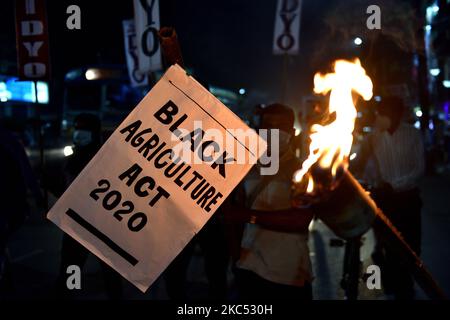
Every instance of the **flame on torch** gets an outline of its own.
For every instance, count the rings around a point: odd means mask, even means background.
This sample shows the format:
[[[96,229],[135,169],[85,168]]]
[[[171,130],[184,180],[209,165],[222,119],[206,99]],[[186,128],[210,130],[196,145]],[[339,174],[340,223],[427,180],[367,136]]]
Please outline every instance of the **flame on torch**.
[[[348,169],[348,157],[350,153],[353,140],[353,133],[355,121],[357,114],[352,95],[352,90],[363,97],[366,101],[371,99],[373,86],[371,79],[367,75],[358,58],[353,62],[342,60],[337,60],[334,64],[334,73],[330,73],[323,75],[316,73],[314,79],[314,93],[325,95],[330,91],[329,106],[329,114],[335,113],[335,120],[327,125],[316,124],[312,126],[310,138],[309,157],[304,161],[300,170],[296,171],[293,178],[295,183],[301,183],[306,174],[308,179],[307,193],[312,193],[315,188],[314,177],[308,173],[312,166],[317,163],[322,169],[331,170],[331,176],[335,179],[338,168]]]

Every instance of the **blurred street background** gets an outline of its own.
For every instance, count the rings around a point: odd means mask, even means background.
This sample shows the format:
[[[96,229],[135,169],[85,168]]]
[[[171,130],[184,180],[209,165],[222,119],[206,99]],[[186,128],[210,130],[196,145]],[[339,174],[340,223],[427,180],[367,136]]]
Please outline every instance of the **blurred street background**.
[[[294,54],[275,55],[273,51],[274,20],[277,1],[242,0],[206,1],[159,0],[160,25],[175,27],[186,69],[250,126],[255,126],[254,108],[280,101],[294,110],[295,116],[295,130],[297,139],[324,105],[324,100],[312,94],[314,72],[329,70],[331,62],[337,58],[359,58],[374,82],[374,98],[358,109],[353,152],[356,158],[362,138],[374,131],[375,105],[386,95],[399,95],[407,107],[407,122],[420,130],[425,144],[425,175],[419,182],[424,205],[422,213],[422,259],[441,287],[450,296],[450,75],[450,1],[444,0],[376,1],[382,11],[382,26],[380,30],[368,30],[366,8],[375,1],[339,0],[302,0],[299,33],[299,51]],[[0,120],[22,143],[49,208],[66,189],[63,172],[67,159],[73,152],[74,117],[83,112],[96,115],[102,122],[102,141],[106,139],[164,73],[164,66],[148,74],[148,82],[141,86],[132,86],[127,69],[127,53],[124,48],[123,21],[134,17],[133,1],[48,0],[47,7],[51,77],[37,81],[19,81],[16,44],[15,0],[3,0],[0,15]],[[44,217],[46,209],[37,205],[29,194],[30,215],[21,228],[13,234],[7,245],[11,264],[11,281],[0,292],[0,299],[54,299],[56,278],[59,270],[62,231]],[[313,290],[314,299],[345,299],[341,285],[345,242],[339,239],[318,219],[311,227],[309,238],[314,275]],[[76,299],[106,299],[102,272],[96,258],[91,255],[83,271],[82,290],[75,293]],[[201,251],[197,248],[188,270],[188,295],[196,300],[207,299],[208,289]],[[164,281],[159,280],[144,294],[123,279],[125,299],[168,299]],[[364,235],[361,256],[364,271],[372,263],[371,256],[375,241],[372,231]],[[81,30],[69,30],[66,24],[68,6],[74,4],[81,8]],[[359,299],[387,300],[392,299],[381,290],[369,290],[361,279]],[[228,280],[231,289],[229,295],[233,299],[233,274],[230,269]],[[417,287],[417,299],[427,299],[426,295]]]

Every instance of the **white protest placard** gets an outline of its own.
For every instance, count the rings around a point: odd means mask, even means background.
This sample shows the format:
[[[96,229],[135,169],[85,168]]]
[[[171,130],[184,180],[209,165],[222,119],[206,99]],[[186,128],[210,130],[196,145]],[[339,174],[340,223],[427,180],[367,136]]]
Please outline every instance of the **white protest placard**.
[[[275,19],[273,47],[273,53],[277,55],[280,54],[284,54],[293,55],[298,54],[299,46],[300,21],[301,15],[301,10],[302,0],[278,0],[277,9]]]
[[[208,220],[266,149],[266,142],[179,66],[171,67],[161,79],[115,131],[49,212],[48,216],[50,220],[117,271],[141,290],[145,291]]]
[[[122,22],[124,33],[124,45],[127,64],[127,67],[131,85],[135,87],[143,86],[148,84],[148,78],[146,74],[142,74],[139,70],[139,63],[137,46],[136,41],[136,34],[134,20],[130,19],[128,20],[123,20]]]

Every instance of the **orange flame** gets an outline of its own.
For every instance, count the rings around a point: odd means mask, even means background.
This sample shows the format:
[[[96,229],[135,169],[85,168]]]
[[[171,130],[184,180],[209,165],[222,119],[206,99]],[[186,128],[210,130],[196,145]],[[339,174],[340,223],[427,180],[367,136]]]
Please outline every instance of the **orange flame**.
[[[316,73],[314,79],[314,93],[326,95],[330,91],[329,110],[330,115],[335,112],[336,116],[335,120],[327,125],[322,125],[316,124],[312,126],[311,141],[308,158],[302,163],[302,168],[294,174],[294,183],[300,183],[313,165],[317,162],[322,169],[331,169],[332,176],[335,177],[338,168],[342,166],[346,170],[348,166],[348,157],[352,147],[354,125],[357,113],[352,97],[352,91],[354,91],[363,97],[366,101],[371,99],[373,86],[371,79],[367,76],[365,71],[362,67],[358,58],[353,62],[342,60],[337,60],[334,64],[334,73],[323,75]],[[313,192],[314,188],[314,179],[310,174],[308,182],[307,193]]]

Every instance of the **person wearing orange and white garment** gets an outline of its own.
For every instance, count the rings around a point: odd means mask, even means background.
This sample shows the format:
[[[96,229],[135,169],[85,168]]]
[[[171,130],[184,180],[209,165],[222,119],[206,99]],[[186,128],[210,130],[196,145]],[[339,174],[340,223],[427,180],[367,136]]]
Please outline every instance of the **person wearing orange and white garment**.
[[[422,202],[418,185],[418,180],[423,176],[425,167],[424,144],[420,131],[410,124],[406,123],[404,119],[406,108],[402,100],[394,96],[383,97],[376,109],[375,130],[368,139],[367,148],[372,165],[370,172],[366,171],[367,175],[372,177],[371,183],[374,187],[373,196],[378,205],[394,224],[414,251],[420,255],[421,247],[421,212]],[[414,299],[414,284],[412,276],[406,270],[406,266],[402,261],[401,255],[390,244],[385,232],[381,238],[381,225],[375,224],[375,230],[378,241],[373,257],[375,263],[380,265],[383,284],[386,294],[393,294],[396,299]]]
[[[291,146],[291,141],[294,131],[294,113],[289,107],[279,104],[272,104],[260,110],[260,129],[279,129],[279,171],[273,175],[262,175],[260,165],[256,165],[243,181],[244,205],[240,206],[234,205],[226,208],[225,217],[229,219],[233,217],[242,221],[246,222],[243,233],[240,252],[234,270],[239,298],[243,300],[254,299],[279,299],[312,300],[312,275],[310,258],[308,246],[308,228],[313,216],[312,212],[309,208],[301,209],[292,207],[291,196],[291,186],[293,174],[301,165],[300,161],[296,158]],[[273,143],[268,143],[270,149]]]

